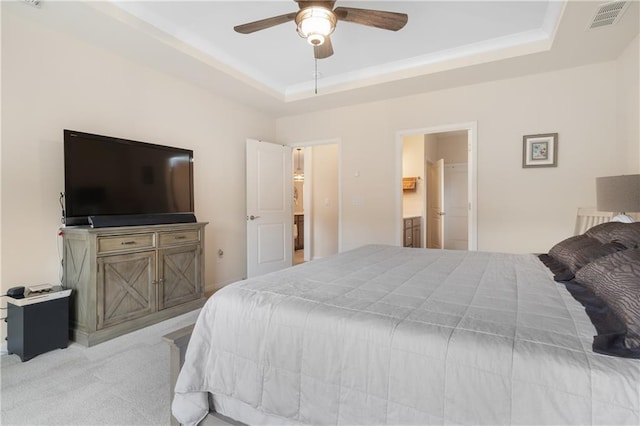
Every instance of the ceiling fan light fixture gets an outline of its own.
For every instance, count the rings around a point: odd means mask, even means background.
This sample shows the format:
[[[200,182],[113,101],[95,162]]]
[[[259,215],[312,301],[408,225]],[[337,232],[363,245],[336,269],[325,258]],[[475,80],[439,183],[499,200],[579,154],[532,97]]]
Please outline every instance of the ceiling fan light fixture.
[[[332,10],[317,6],[312,6],[302,10],[297,14],[295,19],[297,26],[297,31],[299,35],[307,40],[312,46],[319,46],[323,44],[326,38],[334,31],[336,23],[336,17]]]
[[[318,46],[322,45],[325,41],[325,37],[321,34],[313,33],[311,33],[307,38],[308,43],[314,46]]]
[[[301,164],[302,149],[297,147],[296,151],[297,155],[295,157],[295,166],[296,168],[294,172],[294,176],[293,177],[294,181],[304,181],[304,172],[302,168],[300,162]]]

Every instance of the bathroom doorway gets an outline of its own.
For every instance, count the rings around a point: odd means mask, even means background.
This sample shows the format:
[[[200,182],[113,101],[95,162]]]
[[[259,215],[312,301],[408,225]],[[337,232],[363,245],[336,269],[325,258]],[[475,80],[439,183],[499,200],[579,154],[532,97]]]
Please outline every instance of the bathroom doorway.
[[[397,240],[403,247],[418,247],[463,250],[477,250],[477,183],[476,122],[452,125],[398,132],[397,136],[398,170],[398,227]]]
[[[304,170],[304,149],[300,147],[293,149],[293,156],[292,160],[293,170],[293,212],[294,216],[293,225],[293,246],[294,250],[293,257],[293,265],[297,265],[304,262],[304,186],[305,179]]]

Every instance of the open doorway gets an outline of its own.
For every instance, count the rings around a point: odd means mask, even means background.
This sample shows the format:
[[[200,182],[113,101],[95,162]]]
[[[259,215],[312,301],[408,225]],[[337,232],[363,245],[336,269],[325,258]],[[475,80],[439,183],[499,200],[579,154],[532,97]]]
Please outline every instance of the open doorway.
[[[339,253],[339,219],[340,202],[339,179],[339,144],[335,141],[327,141],[295,146],[292,152],[293,186],[293,249],[293,265]]]
[[[304,149],[299,147],[293,150],[293,157],[292,161],[293,167],[293,212],[294,216],[293,227],[293,245],[294,249],[293,260],[293,266],[304,262],[304,183],[305,179],[304,170]]]
[[[468,246],[468,229],[467,152],[468,131],[464,130],[437,133],[410,135],[403,137],[403,246],[418,248],[459,249],[466,250]]]
[[[464,124],[403,131],[397,133],[398,173],[398,207],[397,214],[399,226],[397,239],[401,246],[470,250],[477,250],[477,185],[476,122]]]

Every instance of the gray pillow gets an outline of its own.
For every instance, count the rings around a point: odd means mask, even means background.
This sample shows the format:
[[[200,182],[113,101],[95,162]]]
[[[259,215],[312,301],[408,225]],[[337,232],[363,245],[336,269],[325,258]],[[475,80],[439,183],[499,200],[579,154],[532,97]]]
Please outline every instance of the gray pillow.
[[[620,250],[626,249],[626,247],[616,242],[611,242],[603,243],[597,239],[584,235],[578,235],[566,239],[555,245],[549,252],[550,256],[564,265],[566,269],[573,273],[590,262],[601,257],[614,253]]]
[[[605,303],[609,306],[624,324],[627,330],[625,338],[625,346],[630,349],[640,349],[640,249],[629,249],[602,257],[588,264],[576,272],[575,277],[577,281],[590,289]]]
[[[640,222],[629,223],[613,222],[607,222],[593,227],[586,231],[584,235],[598,240],[603,243],[617,242],[622,244],[627,248],[636,248],[640,247]]]

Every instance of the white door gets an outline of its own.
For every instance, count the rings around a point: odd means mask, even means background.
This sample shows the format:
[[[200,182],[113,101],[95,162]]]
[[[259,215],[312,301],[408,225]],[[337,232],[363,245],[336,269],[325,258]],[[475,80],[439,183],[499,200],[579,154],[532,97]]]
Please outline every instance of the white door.
[[[444,190],[445,196],[444,211],[446,212],[445,231],[444,248],[458,250],[468,250],[468,171],[467,163],[458,163],[456,164],[446,164],[444,171]]]
[[[247,277],[249,278],[288,267],[292,265],[293,220],[292,205],[292,157],[291,148],[277,144],[248,139],[246,146],[246,183],[247,205],[246,217],[247,223]]]
[[[444,248],[444,227],[445,223],[444,200],[444,160],[440,159],[433,166],[430,176],[431,208],[429,212],[429,222],[428,226],[430,239],[428,248],[436,248],[440,249]]]

